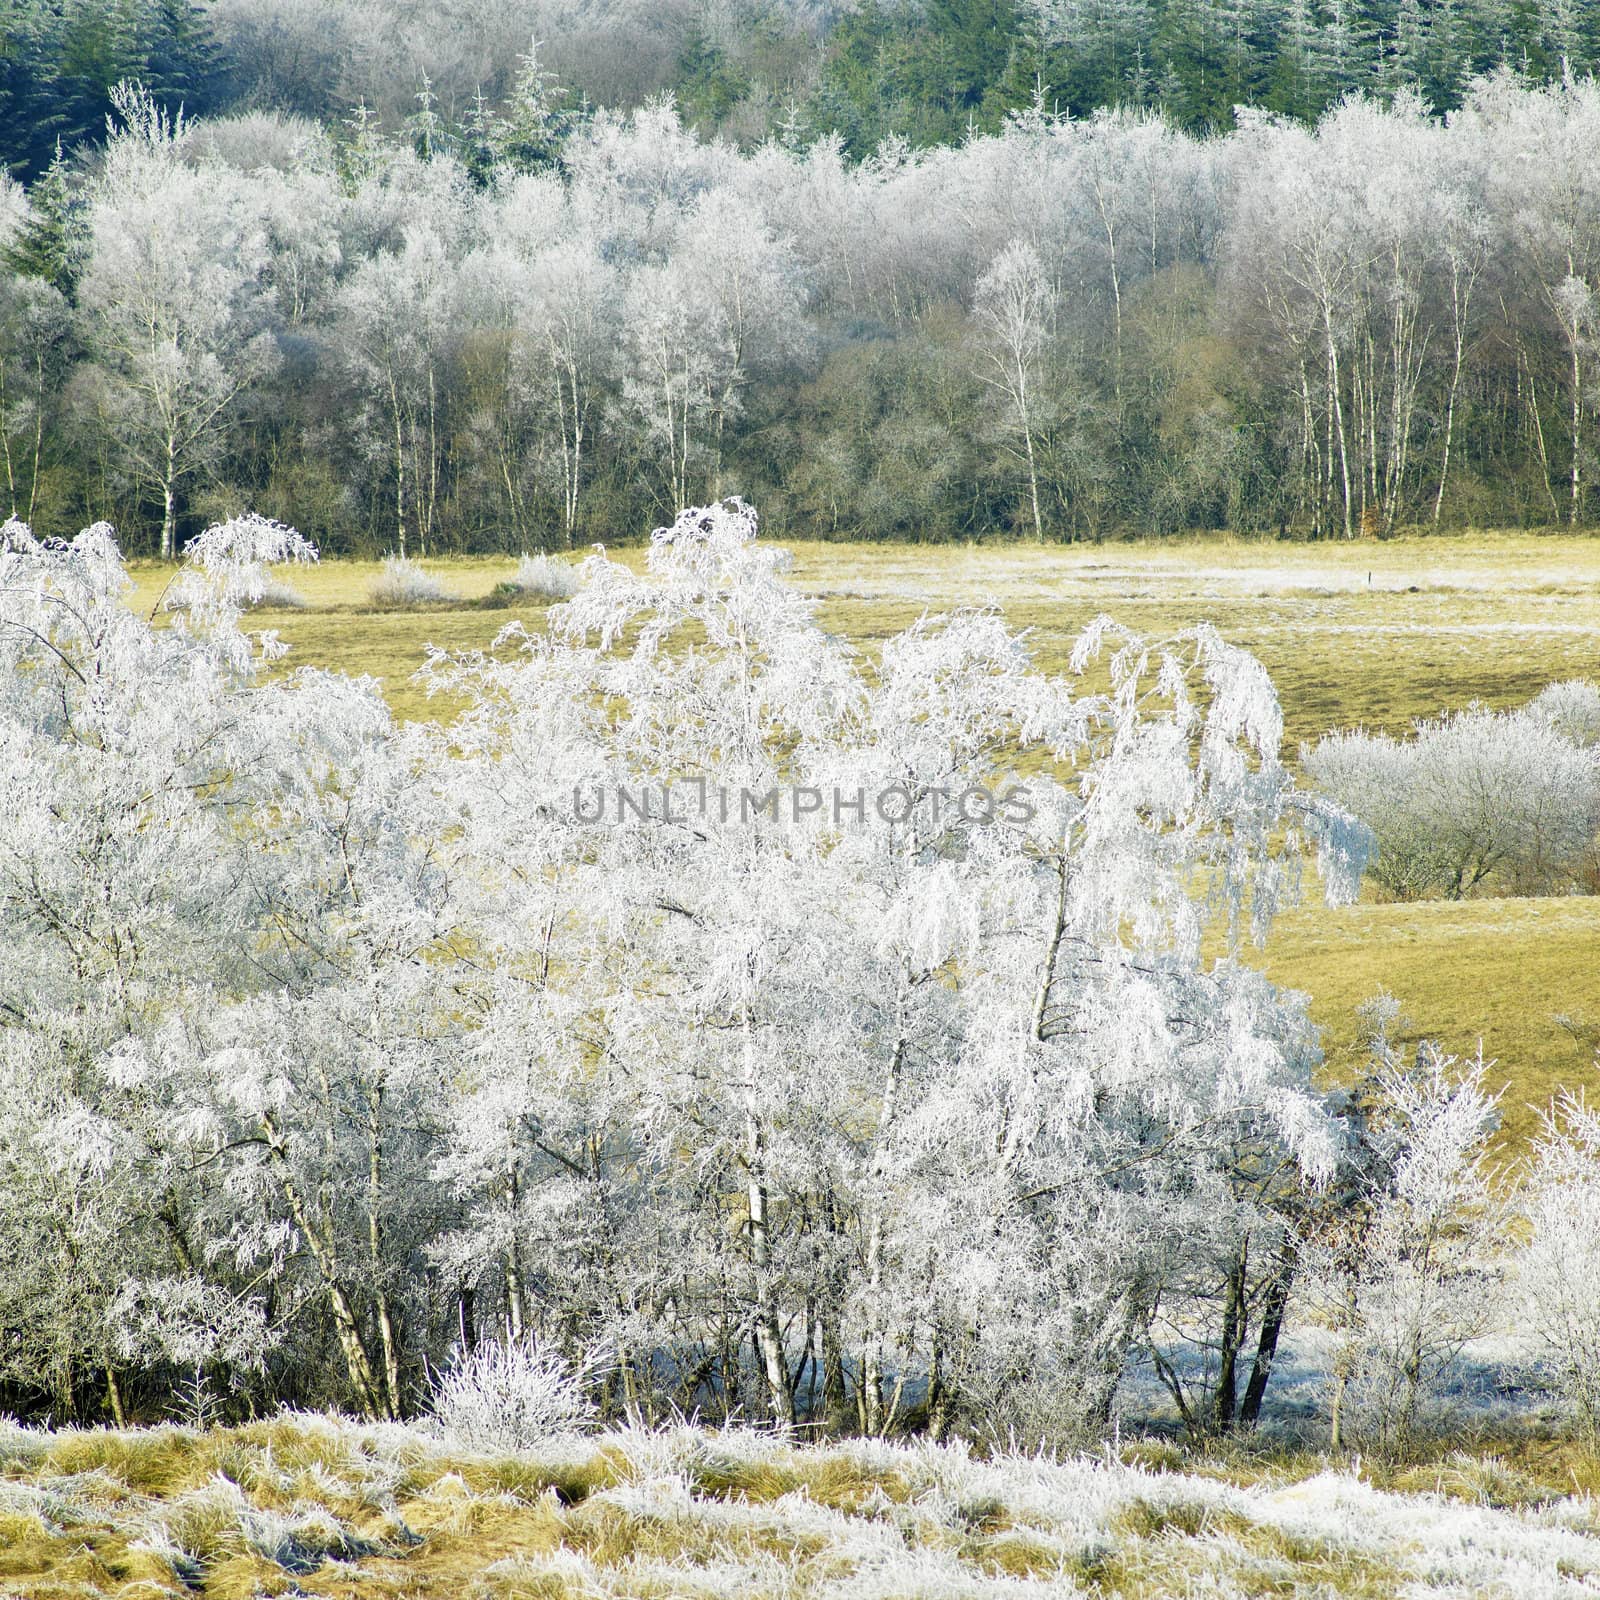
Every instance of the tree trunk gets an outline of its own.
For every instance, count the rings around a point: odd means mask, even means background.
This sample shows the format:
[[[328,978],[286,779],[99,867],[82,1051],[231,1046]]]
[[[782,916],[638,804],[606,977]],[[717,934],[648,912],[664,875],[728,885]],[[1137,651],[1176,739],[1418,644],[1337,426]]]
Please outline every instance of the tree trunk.
[[[1343,491],[1343,520],[1344,536],[1347,540],[1353,537],[1350,473],[1337,350],[1330,322],[1326,330],[1329,390],[1332,414],[1336,430]]]
[[[772,1413],[782,1422],[792,1426],[795,1420],[794,1401],[777,1309],[775,1288],[771,1280],[768,1199],[765,1177],[765,1140],[756,1105],[754,1040],[751,1019],[746,1015],[743,1026],[743,1065],[746,1099],[746,1141],[748,1220],[751,1260],[757,1301],[753,1335],[764,1374]]]
[[[402,561],[406,556],[406,504],[405,449],[402,413],[392,369],[389,374],[389,390],[394,431],[396,482],[396,497],[395,502],[397,554]]]
[[[1023,430],[1028,464],[1030,496],[1035,538],[1042,541],[1042,520],[1038,488],[1038,476],[1034,443],[1031,428],[1031,422],[1025,409],[1023,415]]]
[[[268,1116],[261,1119],[269,1153],[294,1222],[310,1250],[323,1279],[347,1371],[364,1414],[375,1421],[387,1416],[382,1390],[360,1334],[359,1319],[341,1279],[335,1252],[313,1223],[288,1165],[275,1124]]]
[[[1274,1362],[1288,1302],[1292,1276],[1291,1270],[1285,1263],[1266,1288],[1256,1351],[1239,1416],[1240,1423],[1246,1427],[1254,1427],[1258,1422]]]
[[[509,1194],[512,1210],[512,1229],[506,1252],[507,1332],[513,1342],[520,1340],[524,1335],[527,1319],[524,1285],[516,1237],[516,1223],[520,1194],[520,1170],[514,1165],[509,1178]]]
[[[822,1407],[825,1424],[829,1433],[838,1436],[849,1432],[851,1409],[841,1345],[836,1326],[825,1316],[819,1323],[818,1336],[822,1349],[823,1393]]]
[[[1453,302],[1456,307],[1454,339],[1454,360],[1447,401],[1441,468],[1433,515],[1435,527],[1440,523],[1450,464],[1455,411],[1464,355],[1464,336],[1458,292],[1453,290]]]
[[[164,561],[175,560],[175,450],[173,442],[169,439],[167,447],[166,467],[163,479],[163,519],[160,538],[160,558]]]
[[[1231,1428],[1237,1415],[1237,1373],[1238,1357],[1247,1329],[1248,1310],[1246,1291],[1246,1277],[1248,1265],[1248,1240],[1244,1240],[1229,1264],[1221,1332],[1221,1351],[1218,1377],[1212,1412],[1213,1425],[1220,1430]]]
[[[383,1089],[379,1087],[372,1092],[369,1101],[368,1244],[375,1308],[382,1352],[386,1410],[391,1419],[398,1419],[401,1413],[400,1374],[400,1350],[394,1320],[384,1283],[384,1265],[382,1257],[382,1165],[383,1161],[382,1116]]]
[[[106,1381],[107,1401],[117,1428],[124,1429],[128,1426],[127,1416],[119,1382],[113,1366],[107,1361],[104,1369]]]
[[[1574,529],[1578,525],[1581,499],[1581,440],[1582,418],[1581,353],[1576,325],[1572,332],[1571,353],[1572,379],[1571,447],[1572,456],[1571,469],[1569,523]]]

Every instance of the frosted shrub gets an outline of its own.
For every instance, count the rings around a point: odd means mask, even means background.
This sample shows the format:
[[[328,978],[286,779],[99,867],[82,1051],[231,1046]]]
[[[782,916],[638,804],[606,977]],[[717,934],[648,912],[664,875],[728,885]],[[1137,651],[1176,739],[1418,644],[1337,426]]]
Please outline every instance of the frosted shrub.
[[[1301,750],[1304,770],[1320,791],[1333,797],[1372,828],[1378,847],[1368,864],[1368,872],[1390,895],[1405,901],[1437,893],[1448,877],[1448,864],[1440,831],[1426,795],[1417,790],[1414,747],[1388,737],[1355,730],[1326,735],[1313,747]]]
[[[1600,762],[1564,731],[1560,719],[1536,708],[1507,714],[1476,707],[1417,724],[1409,741],[1358,731],[1331,734],[1301,751],[1304,770],[1318,788],[1372,828],[1379,848],[1369,870],[1378,883],[1400,900],[1439,894],[1454,900],[1489,882],[1523,895],[1567,890],[1586,876],[1600,819]]]
[[[528,1450],[553,1436],[575,1430],[590,1420],[594,1411],[585,1391],[598,1366],[592,1358],[576,1365],[531,1337],[506,1343],[490,1341],[465,1354],[435,1382],[432,1412],[441,1430],[454,1445],[489,1453]]]
[[[1556,1392],[1574,1409],[1580,1430],[1591,1447],[1600,1442],[1600,1116],[1578,1094],[1562,1094],[1547,1117],[1521,1198],[1529,1239],[1519,1261],[1520,1324],[1530,1335]]]
[[[291,609],[303,609],[307,603],[305,596],[290,584],[268,573],[262,581],[260,595],[253,605],[262,608]]]
[[[1528,711],[1546,721],[1559,733],[1579,747],[1591,749],[1600,744],[1600,687],[1587,679],[1575,679],[1549,685],[1529,703]]]
[[[1464,1347],[1487,1331],[1494,1312],[1493,1256],[1507,1216],[1490,1180],[1487,1143],[1497,1124],[1497,1102],[1487,1085],[1489,1066],[1482,1058],[1461,1062],[1424,1043],[1410,1069],[1402,1067],[1380,1033],[1375,1072],[1359,1095],[1368,1103],[1354,1119],[1356,1133],[1334,1206],[1313,1229],[1301,1252],[1305,1309],[1332,1334],[1329,1382],[1331,1445],[1337,1451],[1356,1437],[1363,1447],[1390,1457],[1400,1457],[1445,1416]]]
[[[541,554],[536,556],[523,556],[511,583],[518,594],[525,597],[558,601],[569,599],[577,592],[580,582],[577,572],[571,565]]]
[[[459,598],[436,577],[408,558],[390,556],[385,559],[382,571],[369,588],[369,598],[372,604],[383,607],[399,607],[446,602]]]

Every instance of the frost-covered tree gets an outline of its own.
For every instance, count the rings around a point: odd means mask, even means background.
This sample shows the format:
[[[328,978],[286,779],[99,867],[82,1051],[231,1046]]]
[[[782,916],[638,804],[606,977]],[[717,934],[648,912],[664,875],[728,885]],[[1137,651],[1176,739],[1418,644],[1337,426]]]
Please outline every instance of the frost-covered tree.
[[[491,243],[463,263],[463,275],[474,281],[467,303],[476,299],[485,334],[468,362],[479,365],[493,387],[483,433],[492,437],[498,475],[519,533],[527,538],[529,484],[558,490],[561,540],[570,547],[576,538],[585,487],[593,472],[608,395],[607,370],[612,363],[622,277],[605,258],[599,242],[574,217],[558,188],[542,180],[519,180],[504,195],[504,206],[531,224],[513,231],[497,230]]]
[[[219,462],[241,401],[276,362],[276,346],[260,320],[259,292],[266,242],[225,170],[185,159],[189,127],[180,114],[172,117],[141,91],[125,87],[114,97],[118,117],[106,149],[104,168],[89,193],[90,256],[77,292],[104,381],[96,399],[107,429],[136,476],[159,495],[162,506],[159,554],[168,561],[176,554],[179,490],[197,473]]]
[[[68,543],[42,543],[13,521],[0,539],[0,741],[5,746],[4,867],[0,871],[0,925],[12,956],[0,978],[0,1198],[13,1247],[0,1274],[0,1304],[11,1336],[0,1355],[5,1377],[69,1412],[88,1374],[101,1372],[114,1413],[123,1413],[106,1317],[125,1278],[193,1273],[204,1259],[194,1170],[180,1152],[187,1111],[165,1094],[152,1062],[153,1042],[249,984],[250,900],[240,892],[243,844],[238,827],[271,773],[278,704],[250,691],[254,669],[273,641],[247,638],[236,624],[265,563],[305,557],[310,549],[292,531],[248,518],[195,540],[170,595],[185,602],[161,628],[127,606],[127,578],[109,527],[95,526]]]
[[[1600,1121],[1581,1093],[1565,1092],[1547,1112],[1542,1135],[1536,1143],[1518,1195],[1518,1213],[1527,1230],[1526,1243],[1515,1255],[1515,1292],[1519,1326],[1546,1367],[1554,1390],[1574,1408],[1582,1433],[1591,1444],[1600,1436]]]
[[[412,533],[419,552],[426,557],[439,503],[444,403],[440,373],[442,347],[450,332],[450,278],[447,248],[431,217],[408,228],[401,249],[366,259],[341,286],[336,337],[347,368],[366,404],[369,424],[359,435],[364,452],[385,463],[393,485],[392,520],[395,551],[404,560]]]
[[[621,411],[647,454],[666,453],[666,496],[674,513],[687,505],[693,489],[703,481],[719,496],[725,442],[742,408],[741,393],[756,372],[782,369],[805,345],[801,289],[792,256],[757,209],[733,194],[711,191],[683,217],[668,259],[636,274],[625,303],[627,341],[620,393]]]
[[[1505,73],[1478,88],[1463,117],[1464,130],[1494,147],[1497,156],[1486,165],[1491,200],[1518,244],[1517,273],[1526,279],[1538,312],[1560,333],[1566,390],[1567,482],[1561,514],[1574,526],[1582,519],[1587,491],[1585,422],[1592,409],[1589,370],[1600,329],[1596,295],[1600,287],[1600,182],[1586,153],[1600,130],[1600,88],[1593,79],[1578,80],[1567,74],[1559,85],[1520,94]],[[1542,460],[1548,488],[1550,462]]]
[[[1001,253],[977,284],[974,311],[980,343],[980,375],[1004,402],[1010,431],[1020,436],[1034,536],[1043,538],[1036,439],[1041,401],[1041,360],[1051,329],[1054,296],[1036,250],[1016,241]]]
[[[1350,1115],[1353,1137],[1325,1219],[1313,1227],[1302,1250],[1307,1309],[1333,1336],[1329,1365],[1331,1445],[1336,1451],[1352,1442],[1390,1454],[1401,1454],[1436,1422],[1465,1345],[1493,1325],[1499,1288],[1493,1264],[1507,1214],[1489,1169],[1488,1140],[1498,1123],[1497,1098],[1487,1087],[1488,1064],[1480,1057],[1463,1063],[1424,1042],[1410,1067],[1398,1060],[1387,1039],[1393,1003],[1379,1013],[1371,1075],[1352,1097]]]
[[[120,1358],[147,1368],[168,1365],[185,1374],[175,1389],[184,1422],[201,1430],[215,1421],[220,1408],[215,1386],[260,1370],[273,1342],[259,1298],[237,1297],[192,1273],[186,1276],[126,1280],[108,1314]]]

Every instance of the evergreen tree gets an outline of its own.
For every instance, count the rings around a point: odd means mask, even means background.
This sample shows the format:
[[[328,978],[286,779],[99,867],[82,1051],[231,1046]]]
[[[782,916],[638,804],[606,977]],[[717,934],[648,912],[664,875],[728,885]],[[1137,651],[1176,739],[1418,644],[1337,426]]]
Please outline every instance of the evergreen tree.
[[[4,264],[17,274],[46,281],[70,299],[87,253],[88,239],[82,204],[74,190],[68,165],[59,140],[52,161],[29,190],[29,214],[18,237],[4,255]]]
[[[355,186],[379,167],[384,159],[385,141],[379,116],[362,100],[356,104],[341,125],[338,149],[339,164],[347,183]]]
[[[449,135],[443,119],[437,111],[437,99],[433,92],[429,76],[424,70],[415,99],[418,108],[405,122],[405,133],[418,155],[425,160],[431,160],[448,149]]]
[[[533,172],[558,166],[562,145],[575,120],[569,106],[569,94],[560,86],[556,75],[544,69],[539,60],[540,40],[533,38],[528,51],[520,58],[518,76],[491,139],[495,156],[519,170]]]
[[[480,87],[474,95],[458,144],[459,154],[472,180],[481,187],[489,182],[496,164],[494,140],[495,121],[493,112]]]

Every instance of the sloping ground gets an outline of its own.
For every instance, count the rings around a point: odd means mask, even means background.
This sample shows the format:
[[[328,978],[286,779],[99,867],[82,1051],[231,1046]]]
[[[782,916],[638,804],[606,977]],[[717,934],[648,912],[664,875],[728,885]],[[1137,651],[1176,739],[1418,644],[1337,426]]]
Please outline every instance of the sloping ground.
[[[1350,1070],[1358,1006],[1381,988],[1402,1002],[1404,1045],[1426,1036],[1456,1055],[1473,1056],[1479,1048],[1496,1063],[1489,1082],[1502,1091],[1500,1148],[1510,1156],[1538,1132],[1538,1113],[1558,1089],[1593,1083],[1600,1027],[1600,896],[1357,905],[1333,910],[1311,900],[1282,918],[1259,960],[1274,980],[1310,994],[1312,1018],[1322,1026],[1331,1073]]]
[[[586,1596],[728,1597],[732,1599],[1103,1595],[1504,1596],[1524,1600],[1593,1594],[1600,1583],[1600,1507],[1589,1499],[1515,1495],[1516,1508],[1468,1503],[1445,1492],[1387,1493],[1343,1472],[1320,1471],[1297,1481],[1248,1485],[1106,1460],[975,1462],[959,1449],[861,1444],[797,1448],[752,1434],[614,1433],[511,1459],[454,1457],[418,1432],[298,1416],[202,1435],[176,1429],[48,1434],[0,1425],[0,1594],[31,1597],[205,1595],[444,1596],[510,1600]],[[1482,1496],[1489,1477],[1439,1473],[1439,1487]]]

